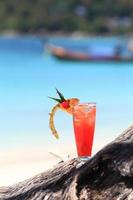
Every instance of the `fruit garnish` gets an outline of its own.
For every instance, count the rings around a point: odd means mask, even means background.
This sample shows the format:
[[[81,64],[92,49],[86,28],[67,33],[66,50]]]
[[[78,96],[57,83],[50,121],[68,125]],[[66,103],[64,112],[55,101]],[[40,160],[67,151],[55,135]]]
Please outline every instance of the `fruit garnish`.
[[[59,136],[56,129],[54,125],[54,116],[57,110],[60,109],[70,114],[74,113],[73,112],[73,107],[79,103],[79,99],[75,98],[65,99],[65,98],[61,92],[58,92],[60,91],[56,89],[57,95],[58,93],[59,98],[48,97],[51,99],[57,101],[55,102],[59,102],[52,108],[50,115],[49,122],[49,126],[51,130],[53,135],[54,135],[58,140]]]
[[[69,107],[69,102],[67,101],[62,101],[64,102],[60,103],[61,107],[65,108],[63,109],[68,109]]]

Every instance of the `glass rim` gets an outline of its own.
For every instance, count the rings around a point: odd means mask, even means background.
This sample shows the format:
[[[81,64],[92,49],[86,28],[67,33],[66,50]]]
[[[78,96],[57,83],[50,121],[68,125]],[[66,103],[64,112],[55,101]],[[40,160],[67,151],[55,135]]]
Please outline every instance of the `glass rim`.
[[[96,103],[94,102],[90,102],[86,103],[88,102],[82,102],[84,103],[80,103],[76,104],[73,108],[73,111],[77,109],[78,108],[88,107],[89,109],[89,107],[92,108],[96,108]]]
[[[82,106],[89,105],[87,106],[91,105],[96,106],[96,102],[82,102],[77,104],[73,107],[78,106]]]

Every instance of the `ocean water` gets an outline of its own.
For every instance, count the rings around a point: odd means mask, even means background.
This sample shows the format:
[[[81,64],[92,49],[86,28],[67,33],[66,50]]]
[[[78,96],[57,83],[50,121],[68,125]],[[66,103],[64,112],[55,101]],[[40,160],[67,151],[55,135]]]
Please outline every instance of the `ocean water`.
[[[37,172],[47,165],[49,169],[48,162],[53,159],[49,152],[54,152],[66,159],[68,155],[73,157],[76,156],[76,151],[72,123],[72,117],[60,111],[56,114],[55,122],[61,138],[57,141],[52,135],[48,123],[50,110],[55,102],[49,99],[48,96],[56,96],[55,88],[58,88],[63,93],[66,98],[77,97],[79,98],[81,102],[96,102],[97,106],[97,113],[95,135],[93,149],[93,153],[94,153],[120,134],[125,129],[133,123],[133,95],[132,91],[133,85],[133,62],[74,62],[58,61],[44,50],[44,45],[41,39],[36,37],[18,37],[14,38],[2,37],[0,39],[0,153],[0,162],[1,166],[5,164],[8,167],[16,165],[18,162],[22,167],[22,164],[30,162],[31,166],[35,169],[33,172]],[[27,172],[27,169],[31,172],[31,167],[26,168],[26,175],[14,180],[21,180],[31,174]],[[108,41],[113,44],[118,40],[105,38],[104,42]],[[58,42],[63,42],[67,40],[63,38],[57,40],[52,38],[51,41]],[[38,171],[33,163],[40,163],[40,165],[37,167]],[[9,180],[4,177],[7,182],[0,182],[6,185]],[[16,176],[20,175],[20,170]],[[55,158],[54,163],[58,162]],[[95,41],[97,44],[97,40],[95,37]],[[41,163],[43,159],[43,165]]]

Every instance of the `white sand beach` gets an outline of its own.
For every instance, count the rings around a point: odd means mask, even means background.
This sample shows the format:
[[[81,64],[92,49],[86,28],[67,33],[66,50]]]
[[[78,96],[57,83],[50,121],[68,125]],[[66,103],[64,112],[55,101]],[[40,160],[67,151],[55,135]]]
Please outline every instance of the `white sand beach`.
[[[50,169],[59,162],[61,161],[60,159],[56,157],[51,154],[44,148],[39,148],[37,149],[28,149],[8,150],[1,152],[0,153],[0,186],[8,186],[24,180],[32,177],[39,173],[43,172],[46,170]],[[64,145],[64,146],[65,147],[61,146],[61,151],[59,151],[60,148],[54,151],[55,150],[51,148],[51,152],[55,153],[63,158],[63,160],[68,160],[68,152],[70,156],[69,159],[70,159],[77,156],[76,154],[76,150],[75,145],[71,146],[69,144],[69,151],[68,149],[68,145]],[[101,141],[99,140],[95,140],[93,148],[93,154],[94,154],[101,148],[109,142],[109,138],[108,140]]]

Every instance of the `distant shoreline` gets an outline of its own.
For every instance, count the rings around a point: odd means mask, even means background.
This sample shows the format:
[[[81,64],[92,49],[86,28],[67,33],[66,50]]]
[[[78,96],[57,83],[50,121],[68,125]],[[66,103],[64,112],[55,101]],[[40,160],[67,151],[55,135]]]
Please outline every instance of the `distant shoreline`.
[[[55,32],[50,32],[46,31],[42,32],[40,30],[40,32],[24,33],[18,31],[10,30],[6,30],[8,31],[4,31],[0,32],[0,38],[1,36],[12,37],[30,36],[45,37],[71,37],[79,39],[81,38],[88,37],[122,37],[120,36],[125,37],[131,37],[129,38],[133,37],[133,33],[121,34],[114,34],[110,33],[106,34],[95,34],[97,33],[91,34],[80,31],[76,31],[68,33],[66,32],[61,31]]]

